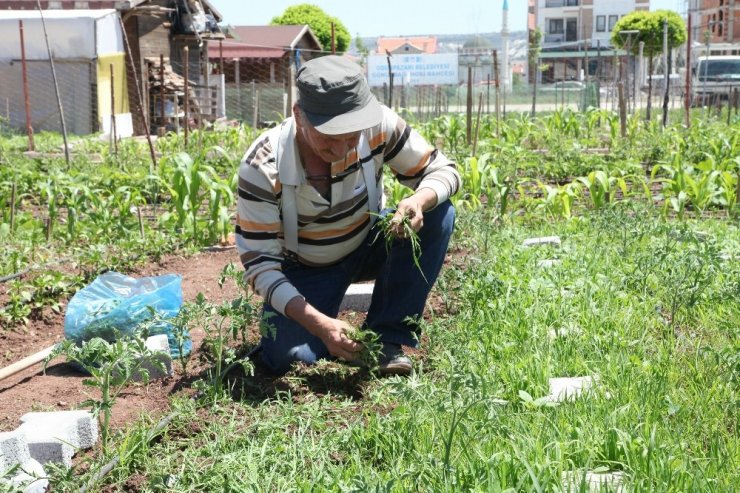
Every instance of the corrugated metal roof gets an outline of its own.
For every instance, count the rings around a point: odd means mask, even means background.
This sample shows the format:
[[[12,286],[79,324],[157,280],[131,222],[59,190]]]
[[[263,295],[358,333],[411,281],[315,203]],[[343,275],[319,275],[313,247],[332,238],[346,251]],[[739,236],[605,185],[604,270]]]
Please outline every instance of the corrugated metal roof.
[[[236,26],[232,28],[235,38],[222,41],[222,51],[224,58],[280,58],[297,46],[302,39],[306,40],[313,49],[320,50],[322,47],[307,25],[278,25],[276,26]],[[221,53],[218,43],[208,43],[208,58],[218,58]]]

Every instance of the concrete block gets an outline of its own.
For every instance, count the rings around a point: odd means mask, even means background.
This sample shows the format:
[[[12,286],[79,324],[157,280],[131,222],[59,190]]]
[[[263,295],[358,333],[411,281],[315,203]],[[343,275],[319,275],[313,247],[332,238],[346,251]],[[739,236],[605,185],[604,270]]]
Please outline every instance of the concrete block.
[[[98,422],[89,411],[58,411],[60,412],[28,413],[21,418],[22,425],[18,430],[24,431],[31,457],[42,464],[50,462],[61,463],[68,467],[72,465],[72,458],[77,449],[86,449],[92,447],[98,439]]]
[[[587,492],[599,493],[603,492],[616,493],[626,493],[625,480],[625,476],[623,472],[619,471],[608,471],[604,472],[588,471],[570,471],[563,473],[561,480],[562,484],[562,488],[564,492]]]
[[[147,338],[145,345],[149,350],[155,353],[151,358],[143,358],[141,367],[149,372],[149,381],[173,375],[172,359],[167,335],[161,334]],[[158,365],[153,362],[157,360],[164,365],[164,373]],[[138,381],[142,379],[142,375],[138,374],[134,379]]]
[[[582,329],[575,325],[567,325],[557,328],[553,328],[548,331],[548,335],[551,340],[553,339],[582,335]]]
[[[45,493],[48,487],[49,483],[42,465],[34,459],[30,459],[21,465],[14,476],[8,479],[0,478],[0,484],[4,483],[12,486],[23,493]],[[0,475],[4,471],[0,468]]]
[[[561,239],[557,236],[550,236],[546,237],[540,237],[525,239],[521,245],[525,247],[530,247],[548,245],[559,247],[561,244]]]
[[[546,397],[549,402],[561,402],[578,398],[584,393],[592,389],[597,382],[597,378],[592,376],[586,376],[584,377],[573,377],[553,378],[549,379],[550,394]]]
[[[10,432],[4,432],[0,433],[0,472],[7,470],[17,464],[23,464],[30,460],[31,456],[25,434],[22,430],[17,429]]]
[[[44,493],[48,485],[48,480],[38,478],[46,478],[46,473],[40,463],[32,458],[29,448],[25,431],[19,428],[13,431],[0,433],[0,484],[9,484],[25,493]],[[3,473],[16,466],[19,466],[11,478],[2,478]]]
[[[340,306],[340,311],[345,310],[349,310],[361,312],[367,312],[370,306],[374,284],[370,283],[365,283],[361,284],[352,284],[347,290]]]
[[[549,268],[557,265],[561,263],[559,259],[544,259],[538,261],[537,266],[540,268]]]

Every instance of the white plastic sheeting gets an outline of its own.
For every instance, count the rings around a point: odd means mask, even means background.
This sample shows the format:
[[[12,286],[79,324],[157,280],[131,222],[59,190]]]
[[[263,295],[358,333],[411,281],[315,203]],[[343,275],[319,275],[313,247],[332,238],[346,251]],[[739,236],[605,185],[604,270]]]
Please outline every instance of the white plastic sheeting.
[[[111,8],[102,10],[45,10],[43,14],[50,46],[55,60],[68,59],[93,59],[102,54],[124,52],[122,35],[117,12]],[[47,60],[48,56],[41,18],[38,11],[24,10],[0,10],[0,60],[20,60],[21,56],[19,28],[19,20],[23,20],[25,49],[27,60]]]

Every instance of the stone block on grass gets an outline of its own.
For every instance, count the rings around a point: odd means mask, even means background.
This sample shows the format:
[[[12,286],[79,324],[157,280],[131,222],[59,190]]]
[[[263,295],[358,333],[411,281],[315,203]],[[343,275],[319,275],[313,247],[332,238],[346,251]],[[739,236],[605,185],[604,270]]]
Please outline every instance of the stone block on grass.
[[[561,239],[557,236],[549,236],[545,237],[528,238],[523,241],[522,246],[527,247],[542,246],[547,245],[559,247],[561,244]]]
[[[571,471],[563,473],[561,480],[562,484],[562,488],[564,492],[578,492],[599,493],[603,492],[616,493],[626,493],[627,490],[624,485],[625,479],[624,473],[620,471],[606,471],[602,472],[592,471]]]
[[[540,268],[550,268],[560,264],[560,260],[558,259],[543,259],[538,261],[537,266]]]
[[[575,399],[592,390],[597,382],[597,377],[588,376],[582,377],[569,377],[553,378],[549,379],[550,394],[546,397],[549,402],[561,402]]]

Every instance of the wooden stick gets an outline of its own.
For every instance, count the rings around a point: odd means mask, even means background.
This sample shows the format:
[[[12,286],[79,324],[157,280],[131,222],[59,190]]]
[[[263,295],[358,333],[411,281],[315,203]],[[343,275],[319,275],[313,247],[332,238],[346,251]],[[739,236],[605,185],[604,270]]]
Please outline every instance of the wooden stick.
[[[111,134],[113,142],[114,155],[117,155],[118,151],[117,140],[117,131],[115,113],[115,89],[114,68],[113,63],[109,65],[110,70],[111,84],[110,82],[111,100]]]
[[[145,237],[144,226],[142,218],[141,210],[141,206],[137,206],[137,213],[139,226],[140,234],[141,238],[144,239]]]
[[[12,184],[11,191],[10,216],[10,231],[13,235],[15,223],[16,205],[17,186],[15,182]]]
[[[476,125],[474,139],[472,149],[472,156],[476,156],[476,151],[479,134],[480,125],[480,121],[482,108],[483,96],[482,91],[479,95],[479,101],[477,114],[476,121]]]
[[[26,124],[28,139],[28,151],[34,151],[35,149],[33,133],[30,103],[30,95],[28,82],[26,56],[25,55],[24,30],[23,20],[19,20],[20,45],[21,49],[21,59],[22,75],[25,107],[26,119]]]
[[[53,351],[56,346],[55,344],[45,349],[22,359],[4,368],[0,369],[0,381],[42,361]]]
[[[122,32],[124,43],[128,57],[136,89],[136,93],[137,97],[136,101],[143,124],[145,128],[145,134],[149,147],[151,160],[153,165],[153,169],[157,168],[156,156],[153,144],[151,138],[149,124],[144,110],[142,96],[136,71],[135,64],[130,45],[126,32],[125,26],[121,17],[119,17],[119,22]]]
[[[58,82],[56,74],[53,56],[48,39],[48,35],[41,5],[40,0],[37,0],[37,6],[42,24],[45,40],[52,76],[57,102],[59,112],[63,138],[65,158],[67,167],[69,168],[70,162],[69,146],[68,142],[66,125]]]
[[[184,79],[184,145],[187,149],[189,136],[189,92],[189,47],[185,46],[183,49],[184,53],[183,57],[184,59],[183,75]]]

